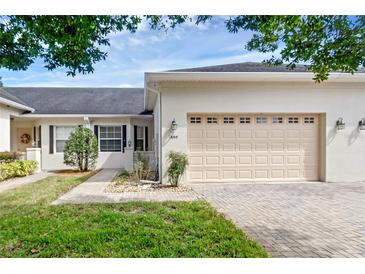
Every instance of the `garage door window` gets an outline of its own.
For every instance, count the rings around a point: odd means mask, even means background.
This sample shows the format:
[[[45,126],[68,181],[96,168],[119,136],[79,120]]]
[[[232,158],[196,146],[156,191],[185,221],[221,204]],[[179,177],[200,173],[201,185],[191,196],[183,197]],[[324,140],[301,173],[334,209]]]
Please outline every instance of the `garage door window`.
[[[307,124],[314,124],[314,117],[305,117],[304,119],[304,123]]]
[[[275,124],[282,124],[283,122],[283,117],[272,117],[272,123]]]
[[[210,124],[218,124],[218,119],[215,117],[207,117],[207,123]]]
[[[240,117],[240,123],[243,124],[250,124],[251,120],[250,117]]]
[[[226,124],[233,124],[234,122],[234,117],[224,117],[223,121],[225,125]]]
[[[260,117],[256,117],[256,123],[259,124],[266,124],[267,122],[267,117],[259,116]]]
[[[191,117],[190,119],[190,123],[193,124],[200,124],[201,122],[201,117]]]
[[[299,117],[289,117],[288,119],[288,123],[291,124],[298,124],[299,122]]]

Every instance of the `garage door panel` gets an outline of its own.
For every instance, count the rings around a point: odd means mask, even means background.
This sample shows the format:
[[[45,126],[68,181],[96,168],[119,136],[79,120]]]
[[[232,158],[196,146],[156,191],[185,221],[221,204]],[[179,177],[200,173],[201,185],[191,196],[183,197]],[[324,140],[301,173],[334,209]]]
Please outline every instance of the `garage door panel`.
[[[255,143],[255,151],[262,152],[267,152],[268,150],[268,144],[266,143]]]
[[[255,130],[255,135],[254,133],[255,138],[265,138],[265,139],[269,137],[269,130],[261,129],[257,129],[259,130]]]
[[[245,113],[237,114],[216,114],[202,115],[194,114],[193,117],[201,117],[201,123],[190,124],[188,119],[188,149],[189,156],[188,179],[192,181],[249,181],[318,180],[319,145],[318,116],[313,114],[266,114],[258,115]],[[210,120],[206,117],[215,117],[217,121]]]
[[[205,161],[206,165],[219,165],[220,163],[220,156],[218,155],[214,156],[207,156],[205,157]]]
[[[219,139],[220,134],[220,130],[218,129],[207,129],[206,131],[206,135],[205,135],[207,139]]]
[[[237,178],[236,175],[236,170],[233,168],[229,169],[223,169],[222,172],[222,179],[225,180],[233,180]]]
[[[274,155],[272,156],[271,157],[271,165],[284,165],[285,161],[285,156],[283,155]]]
[[[311,138],[315,137],[316,133],[314,129],[305,129],[303,130],[302,131],[302,138],[306,138],[313,139]]]
[[[194,166],[194,165],[197,166],[195,165],[202,166],[203,164],[203,156],[190,156],[189,159],[189,165]]]
[[[216,168],[218,169],[209,169],[207,168],[205,173],[205,177],[207,180],[218,181],[220,180],[220,169]]]
[[[252,156],[238,156],[239,161],[238,163],[239,165],[243,165],[247,166],[248,164],[248,166],[252,165]]]
[[[202,153],[203,151],[203,144],[201,143],[195,143],[197,144],[191,143],[189,146],[190,152],[198,152]]]
[[[285,145],[286,144],[282,143],[274,142],[276,143],[271,143],[271,151],[278,152],[284,152]]]
[[[269,170],[267,169],[257,169],[254,171],[255,177],[255,179],[265,179],[265,180],[269,179]]]
[[[281,168],[283,169],[271,169],[271,178],[274,179],[280,179],[285,177],[285,168]]]
[[[255,156],[255,165],[268,165],[268,156],[264,155],[258,155],[260,156]]]
[[[207,153],[212,152],[219,152],[219,143],[207,143],[205,147],[206,147],[206,151]]]
[[[236,156],[234,155],[230,156],[222,156],[222,165],[236,165]]]
[[[239,143],[238,146],[238,150],[241,152],[252,152],[252,143]]]
[[[289,165],[299,165],[300,163],[300,156],[298,155],[289,155],[288,157],[287,155],[287,159],[286,163]]]
[[[203,138],[204,131],[202,130],[204,129],[191,129],[189,132],[189,138],[194,139],[194,138],[199,139]]]
[[[301,176],[301,170],[299,166],[297,168],[293,168],[287,169],[287,177],[290,178],[300,178]]]
[[[204,176],[204,171],[202,169],[198,169],[198,170],[191,167],[190,169],[189,167],[188,173],[188,177],[189,181],[203,181],[205,179]]]
[[[229,138],[234,139],[236,137],[236,133],[235,129],[222,129],[222,137],[225,138]]]
[[[242,130],[238,130],[238,138],[245,139],[251,139],[252,137],[252,130],[248,129],[240,129]]]
[[[287,144],[287,151],[290,152],[300,152],[300,143],[298,142],[290,142],[288,143]]]
[[[273,129],[272,131],[271,129],[270,136],[271,138],[275,138],[275,139],[279,138],[280,139],[285,138],[285,130],[283,129]]]
[[[287,138],[294,138],[299,139],[301,135],[301,130],[299,129],[289,129],[285,132],[287,132]]]
[[[227,152],[235,152],[235,143],[226,143],[222,144],[222,151]]]

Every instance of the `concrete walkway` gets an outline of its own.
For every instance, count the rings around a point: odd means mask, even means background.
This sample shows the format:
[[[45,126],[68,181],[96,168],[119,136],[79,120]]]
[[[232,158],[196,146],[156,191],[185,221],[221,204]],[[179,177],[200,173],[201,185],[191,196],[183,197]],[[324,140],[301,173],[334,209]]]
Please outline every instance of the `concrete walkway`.
[[[40,173],[35,173],[35,174],[23,177],[19,177],[0,182],[0,193],[2,193],[9,190],[14,189],[21,186],[26,185],[45,178],[51,175],[51,173],[47,172],[38,172]]]
[[[103,169],[95,175],[90,178],[86,181],[65,194],[52,203],[53,205],[66,204],[100,203],[117,203],[133,201],[193,201],[202,198],[198,194],[193,191],[187,192],[136,192],[114,193],[110,193],[104,192],[105,189],[120,171],[116,169]]]

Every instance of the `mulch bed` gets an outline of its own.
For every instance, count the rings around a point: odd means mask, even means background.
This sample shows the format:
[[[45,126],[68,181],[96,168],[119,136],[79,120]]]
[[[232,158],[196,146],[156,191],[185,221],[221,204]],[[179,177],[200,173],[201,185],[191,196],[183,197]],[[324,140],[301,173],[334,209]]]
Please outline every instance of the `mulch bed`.
[[[193,190],[190,187],[181,185],[176,187],[169,185],[164,185],[158,184],[156,185],[140,184],[131,183],[127,182],[121,183],[112,182],[105,190],[105,192],[115,193],[132,192],[185,192]]]
[[[65,176],[69,177],[70,176],[91,176],[95,175],[98,171],[98,170],[87,171],[85,172],[81,172],[77,170],[58,170],[53,172],[59,176]]]

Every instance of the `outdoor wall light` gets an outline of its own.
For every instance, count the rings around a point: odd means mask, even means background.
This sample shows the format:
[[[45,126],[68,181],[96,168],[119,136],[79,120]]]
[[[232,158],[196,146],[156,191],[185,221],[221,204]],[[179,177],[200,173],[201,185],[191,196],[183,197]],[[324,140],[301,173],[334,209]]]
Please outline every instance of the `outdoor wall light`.
[[[174,118],[171,123],[171,124],[170,128],[172,132],[175,132],[178,126],[177,122],[175,120],[175,118]]]
[[[132,143],[130,139],[128,141],[128,147],[131,147]]]
[[[170,127],[171,137],[172,139],[176,139],[177,138],[177,134],[176,136],[175,133],[177,129],[178,125],[174,118],[171,123]]]
[[[358,126],[359,130],[365,130],[365,118],[363,118],[359,121]]]
[[[344,123],[343,118],[340,117],[336,122],[336,128],[337,130],[341,130],[345,128],[345,121]]]

